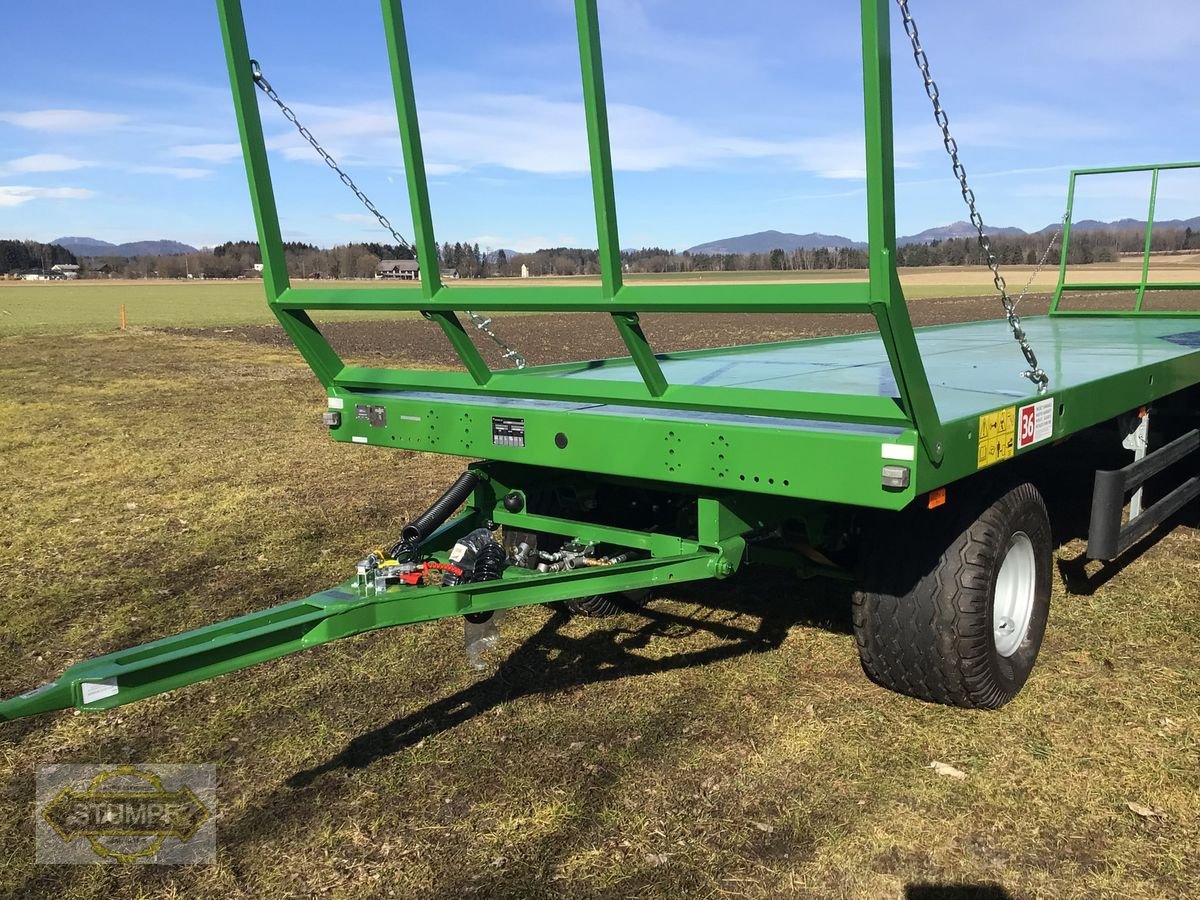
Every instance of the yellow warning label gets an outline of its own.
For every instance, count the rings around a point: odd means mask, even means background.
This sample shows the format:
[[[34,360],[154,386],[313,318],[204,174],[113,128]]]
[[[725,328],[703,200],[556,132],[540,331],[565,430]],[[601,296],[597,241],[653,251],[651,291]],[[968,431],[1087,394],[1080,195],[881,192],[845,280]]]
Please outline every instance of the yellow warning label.
[[[979,416],[977,468],[981,469],[1014,456],[1015,422],[1015,407],[1008,408]]]

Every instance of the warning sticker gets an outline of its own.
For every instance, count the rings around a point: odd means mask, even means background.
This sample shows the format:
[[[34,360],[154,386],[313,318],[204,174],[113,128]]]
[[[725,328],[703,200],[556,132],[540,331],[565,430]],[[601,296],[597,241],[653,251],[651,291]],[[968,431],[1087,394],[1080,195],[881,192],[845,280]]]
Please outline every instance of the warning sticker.
[[[1016,422],[1015,406],[979,416],[977,468],[981,469],[987,466],[1012,458],[1014,454],[1015,426]]]
[[[1035,403],[1021,407],[1018,417],[1018,448],[1022,449],[1050,438],[1053,433],[1053,423],[1054,403],[1053,398],[1048,398]]]

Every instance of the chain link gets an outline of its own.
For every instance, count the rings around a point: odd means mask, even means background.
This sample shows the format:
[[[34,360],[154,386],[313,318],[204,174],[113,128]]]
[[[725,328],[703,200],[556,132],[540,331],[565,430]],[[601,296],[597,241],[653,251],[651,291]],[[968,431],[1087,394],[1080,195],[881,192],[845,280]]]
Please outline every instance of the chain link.
[[[341,182],[350,189],[364,207],[377,219],[379,223],[392,237],[397,245],[413,253],[414,257],[418,256],[416,250],[408,240],[403,237],[327,151],[321,145],[310,131],[300,122],[292,109],[285,104],[263,74],[259,62],[252,59],[250,63],[255,84],[280,110],[286,119],[294,125],[299,133],[333,171],[337,173]],[[513,348],[491,329],[491,320],[469,310],[464,311],[474,326],[494,343],[500,350],[504,359],[510,361],[518,370],[527,366],[526,358]]]
[[[959,184],[962,196],[970,212],[970,220],[978,235],[978,243],[984,253],[1014,338],[1018,343],[1029,368],[1023,375],[1036,385],[1039,393],[1045,393],[1049,383],[1049,377],[1039,366],[1036,354],[1030,345],[1016,310],[1016,305],[1008,295],[1006,282],[1001,273],[981,216],[977,208],[976,197],[968,182],[966,170],[959,157],[959,148],[950,130],[949,119],[940,102],[940,91],[930,72],[928,57],[921,44],[917,26],[909,8],[909,0],[897,0],[903,19],[904,28],[912,46],[914,58],[923,78],[925,91],[932,104],[935,121],[942,131],[944,146],[951,160],[954,174]]]
[[[1068,210],[1063,216],[1055,233],[1052,237],[1041,258],[1020,294],[1013,303],[1014,309],[1018,307],[1032,286],[1049,259],[1050,254],[1061,236],[1066,225],[1067,219],[1070,214]]]

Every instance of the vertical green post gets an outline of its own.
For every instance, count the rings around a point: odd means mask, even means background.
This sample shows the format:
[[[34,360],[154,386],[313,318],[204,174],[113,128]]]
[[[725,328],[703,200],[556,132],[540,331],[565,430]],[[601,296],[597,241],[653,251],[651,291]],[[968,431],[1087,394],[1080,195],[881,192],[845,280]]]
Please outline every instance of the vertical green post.
[[[381,0],[398,122],[401,138],[405,173],[414,229],[415,246],[421,267],[421,286],[425,298],[433,299],[442,286],[425,167],[401,0]]]
[[[590,162],[602,284],[602,297],[606,300],[614,300],[623,285],[612,161],[597,5],[596,0],[575,0],[575,4]],[[662,396],[668,388],[668,383],[643,331],[636,312],[612,313],[612,318],[651,396]]]
[[[608,300],[612,300],[623,285],[611,151],[597,7],[597,0],[575,0],[576,15],[590,162],[602,282],[602,296]]]
[[[1057,313],[1065,287],[1068,261],[1068,254],[1073,213],[1073,208],[1076,186],[1077,173],[1073,171],[1070,177],[1066,212],[1064,220],[1058,281],[1049,311],[1050,314]]]
[[[268,302],[288,335],[322,384],[329,388],[344,365],[304,310],[282,309],[275,305],[290,285],[256,92],[257,93],[240,0],[218,0],[217,5],[222,31],[237,123],[257,227],[263,270],[263,280]]]
[[[861,0],[862,37],[870,291],[873,311],[896,379],[902,405],[916,427],[928,456],[936,465],[944,455],[941,425],[895,266],[895,209],[894,158],[889,0]]]
[[[1135,307],[1135,312],[1141,312],[1149,277],[1150,255],[1152,247],[1152,236],[1156,211],[1157,192],[1160,172],[1160,168],[1154,167],[1152,177],[1151,190],[1145,238],[1144,253],[1141,280]]]
[[[895,228],[894,151],[893,147],[890,23],[887,0],[861,0],[864,79],[864,92],[869,272],[872,298],[890,303],[893,298],[893,262],[896,241]]]
[[[415,245],[421,272],[421,288],[425,298],[434,301],[442,290],[437,243],[432,221],[432,215],[401,0],[381,0],[405,170],[414,230]],[[424,313],[439,324],[469,373],[477,384],[486,384],[492,374],[454,311],[430,309]]]

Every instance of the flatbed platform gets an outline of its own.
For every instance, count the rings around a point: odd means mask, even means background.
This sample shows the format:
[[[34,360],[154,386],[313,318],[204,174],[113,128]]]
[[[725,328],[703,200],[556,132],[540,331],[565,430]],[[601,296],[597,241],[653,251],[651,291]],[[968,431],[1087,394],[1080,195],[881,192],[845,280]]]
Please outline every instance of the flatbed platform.
[[[475,456],[483,452],[497,461],[634,477],[651,469],[662,482],[825,501],[850,494],[862,505],[899,509],[923,492],[937,489],[995,464],[1028,453],[1172,393],[1200,383],[1200,315],[1059,315],[1025,319],[1026,331],[1050,377],[1051,388],[1043,395],[1021,375],[1021,357],[1004,321],[990,320],[914,329],[940,431],[944,459],[933,459],[917,425],[907,418],[882,336],[868,333],[656,355],[670,388],[659,398],[646,398],[638,367],[630,357],[539,367],[497,378],[504,390],[480,389],[449,377],[425,390],[378,389],[369,382],[337,384],[330,396],[339,408],[360,410],[373,404],[384,411],[388,427],[374,425],[360,414],[344,417],[333,433],[338,440]],[[838,419],[792,403],[812,397],[829,398],[828,408],[868,401],[891,409],[891,420]],[[892,461],[911,466],[911,481],[901,491],[880,486],[880,467]],[[700,391],[711,392],[732,409],[705,408],[692,402]],[[1016,431],[1033,416],[1036,433],[1022,437]]]
[[[887,397],[899,396],[884,344],[876,332],[716,350],[659,355],[663,373],[672,384]],[[1051,380],[1052,393],[1087,387],[1111,377],[1124,376],[1165,363],[1191,358],[1200,373],[1200,314],[1193,317],[1040,317],[1023,319],[1027,334]],[[1030,396],[1030,385],[1021,376],[1021,359],[1003,320],[991,320],[914,329],[937,409],[943,422],[976,417]],[[629,358],[585,363],[558,373],[558,377],[641,383],[638,370]]]

